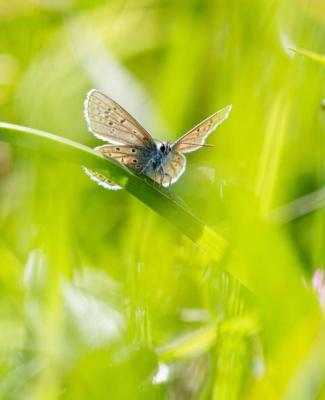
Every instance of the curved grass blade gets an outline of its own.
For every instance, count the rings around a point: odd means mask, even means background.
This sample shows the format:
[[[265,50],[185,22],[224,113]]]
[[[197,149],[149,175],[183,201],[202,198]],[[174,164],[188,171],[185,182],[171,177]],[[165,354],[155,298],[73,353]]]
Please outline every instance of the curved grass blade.
[[[308,50],[300,48],[289,48],[289,50],[313,60],[324,65],[325,65],[325,56]]]
[[[46,132],[8,123],[0,122],[0,139],[21,146],[29,147],[39,151],[45,152],[59,158],[77,163],[91,168],[104,170],[107,177],[126,189],[126,190],[160,215],[164,217],[210,256],[215,261],[219,262],[226,248],[226,241],[219,235],[193,215],[165,189],[158,186],[145,177],[135,175],[124,167],[113,160],[108,159],[86,146],[65,138]]]

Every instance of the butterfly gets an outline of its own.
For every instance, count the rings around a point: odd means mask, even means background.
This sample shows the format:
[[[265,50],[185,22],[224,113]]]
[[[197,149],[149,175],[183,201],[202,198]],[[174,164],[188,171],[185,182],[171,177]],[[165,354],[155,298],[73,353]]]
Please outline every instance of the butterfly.
[[[154,140],[144,127],[116,102],[96,89],[92,89],[88,93],[84,105],[84,114],[88,129],[96,137],[110,143],[95,148],[95,150],[107,157],[118,161],[138,174],[145,175],[164,187],[168,187],[177,181],[184,172],[186,167],[186,158],[184,154],[197,150],[206,145],[205,140],[228,116],[232,108],[230,104],[201,122],[174,142]],[[95,171],[84,168],[88,176],[100,185],[108,189],[116,190],[121,188],[105,176]]]

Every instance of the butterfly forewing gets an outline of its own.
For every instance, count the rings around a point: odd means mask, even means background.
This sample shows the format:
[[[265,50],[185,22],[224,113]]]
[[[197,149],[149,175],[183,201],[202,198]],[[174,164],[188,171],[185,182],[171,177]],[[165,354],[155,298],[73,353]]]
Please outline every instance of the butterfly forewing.
[[[194,151],[200,148],[204,144],[206,139],[223,121],[227,119],[232,107],[230,105],[220,110],[200,123],[184,135],[173,144],[173,148],[177,151],[181,153],[186,153]]]
[[[95,136],[101,139],[112,143],[119,144],[133,145],[138,146],[149,147],[155,144],[151,136],[130,114],[114,101],[97,90],[91,90],[88,94],[84,106],[84,113],[88,128]]]

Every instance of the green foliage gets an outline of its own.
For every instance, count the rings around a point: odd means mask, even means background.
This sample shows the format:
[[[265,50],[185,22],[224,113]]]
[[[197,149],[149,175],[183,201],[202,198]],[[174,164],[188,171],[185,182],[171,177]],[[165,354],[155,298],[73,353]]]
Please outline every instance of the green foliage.
[[[325,399],[323,314],[310,283],[315,269],[324,267],[325,216],[324,211],[324,112],[321,106],[325,87],[324,53],[325,11],[321,1],[220,1],[98,0],[93,2],[61,0],[26,2],[0,2],[0,159],[0,399],[279,399]],[[230,118],[208,138],[214,146],[188,155],[187,171],[168,192],[90,150],[100,143],[87,132],[83,114],[83,101],[88,90],[96,86],[123,105],[156,137],[173,140],[207,116],[226,105],[234,104]],[[87,178],[80,165],[98,168],[126,189],[118,192],[106,191]]]

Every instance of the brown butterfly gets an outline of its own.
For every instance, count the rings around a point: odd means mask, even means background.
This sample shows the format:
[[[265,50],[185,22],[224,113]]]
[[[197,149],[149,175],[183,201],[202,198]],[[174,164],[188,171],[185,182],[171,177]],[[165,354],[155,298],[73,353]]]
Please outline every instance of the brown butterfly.
[[[205,144],[206,139],[228,116],[233,106],[229,105],[217,112],[200,123],[173,143],[154,140],[150,134],[125,110],[113,100],[93,88],[87,95],[84,106],[84,113],[88,128],[96,137],[110,143],[94,148],[99,152],[120,162],[137,173],[145,175],[165,187],[169,186],[178,180],[185,170],[186,166],[186,157],[182,154],[194,151],[203,146],[210,146]],[[100,185],[114,190],[122,188],[103,175],[94,171],[84,168],[85,172]]]

